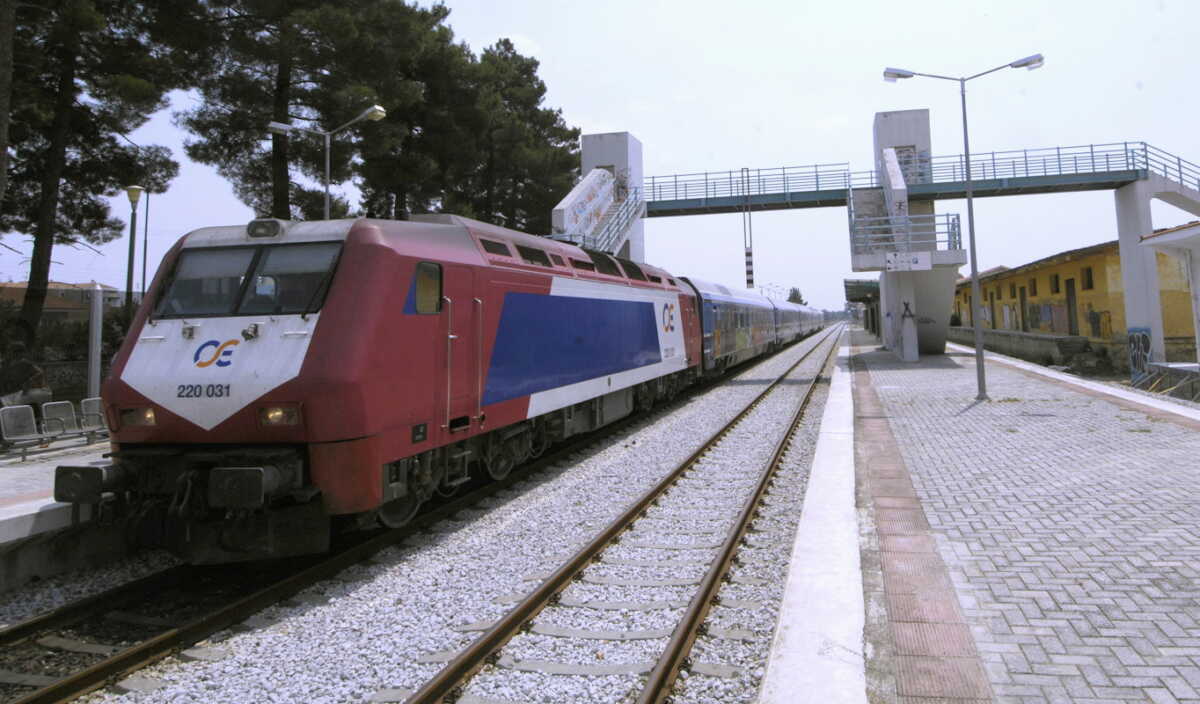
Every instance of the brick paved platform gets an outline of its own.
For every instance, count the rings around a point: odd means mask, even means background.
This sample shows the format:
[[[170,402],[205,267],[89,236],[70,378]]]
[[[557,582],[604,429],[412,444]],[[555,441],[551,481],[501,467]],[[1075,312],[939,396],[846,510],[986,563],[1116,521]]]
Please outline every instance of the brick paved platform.
[[[875,700],[909,702],[999,701],[1004,702],[1200,702],[1200,421],[991,361],[987,365],[990,401],[976,404],[974,357],[957,351],[907,364],[880,350],[860,331],[854,341],[856,427],[885,427],[895,445],[857,431],[860,511],[871,517],[863,537],[864,590],[878,589],[885,607],[882,630],[883,676],[873,679]],[[859,404],[860,393],[877,398],[875,407]],[[975,665],[982,665],[986,682],[977,681]],[[874,453],[875,463],[863,463],[864,452]],[[954,600],[937,600],[938,590]]]
[[[61,464],[82,465],[103,461],[102,454],[109,451],[109,442],[105,441],[82,446],[78,442],[64,443],[64,449],[55,449],[52,445],[49,451],[33,454],[23,460],[18,456],[0,457],[0,546],[38,534],[59,529],[72,524],[73,516],[69,505],[53,502],[54,468]]]

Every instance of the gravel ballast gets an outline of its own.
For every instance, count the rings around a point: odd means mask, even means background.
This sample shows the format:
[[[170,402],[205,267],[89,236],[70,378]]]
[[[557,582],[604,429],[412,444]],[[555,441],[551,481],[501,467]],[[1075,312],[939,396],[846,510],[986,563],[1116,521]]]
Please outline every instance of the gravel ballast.
[[[810,338],[725,383],[649,417],[595,447],[487,501],[481,509],[462,512],[353,569],[257,616],[249,630],[224,632],[211,639],[231,654],[218,662],[167,660],[138,674],[163,680],[167,686],[138,696],[138,702],[219,701],[365,701],[383,688],[415,689],[438,670],[447,655],[467,645],[477,634],[470,626],[496,620],[543,575],[549,573],[738,412],[771,381],[818,341]],[[517,701],[618,701],[629,689],[630,676],[611,675],[580,678],[519,672],[535,682],[525,695],[492,685],[515,671],[490,665],[475,680],[469,693]],[[590,652],[570,646],[569,639],[530,632],[513,641],[513,657],[539,659],[577,657],[588,662],[629,663],[654,660],[666,639],[598,641]],[[666,628],[661,611],[565,609],[563,614],[544,614],[534,623],[588,629]],[[582,600],[643,601],[649,598],[687,602],[695,587],[667,586],[652,589],[578,581],[563,595]],[[629,565],[599,563],[586,572],[588,578],[620,578],[635,574],[677,578],[702,573],[703,567],[638,568]],[[613,558],[631,560],[704,560],[683,550],[635,548],[632,532],[612,551]],[[654,541],[673,546],[681,539],[717,543],[721,536],[653,534]],[[661,501],[664,516],[689,513],[693,507],[682,496]],[[745,584],[731,583],[726,589],[769,605],[769,584],[761,594]],[[741,566],[748,576],[786,573],[786,564],[772,570]],[[685,531],[712,531],[712,522],[689,520]],[[736,660],[736,653],[722,654],[718,643],[705,658]],[[571,692],[551,693],[564,679],[577,682]],[[117,701],[113,692],[93,694],[88,701]],[[746,466],[758,466],[765,458],[740,456]],[[773,621],[761,621],[768,647]],[[769,526],[773,509],[767,508],[758,523]],[[803,496],[802,480],[789,483]],[[819,417],[819,405],[812,405],[809,417]],[[809,445],[799,437],[796,447]]]

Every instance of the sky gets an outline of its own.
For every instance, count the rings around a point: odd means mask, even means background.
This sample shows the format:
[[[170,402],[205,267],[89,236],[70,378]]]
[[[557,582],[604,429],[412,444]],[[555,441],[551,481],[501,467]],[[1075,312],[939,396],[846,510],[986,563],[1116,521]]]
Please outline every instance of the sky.
[[[1193,162],[1200,162],[1200,93],[1197,89],[1194,28],[1200,25],[1200,3],[1169,0],[1022,3],[971,1],[854,2],[653,0],[572,1],[554,0],[448,0],[450,27],[477,53],[503,36],[541,62],[540,75],[547,85],[546,106],[560,108],[567,123],[589,133],[628,131],[642,142],[646,176],[847,162],[853,171],[872,168],[872,124],[876,111],[929,108],[934,156],[962,153],[962,127],[957,84],[920,77],[889,84],[881,79],[884,66],[948,75],[970,75],[1034,53],[1045,54],[1045,66],[1035,71],[1006,69],[967,84],[972,153],[1142,140]],[[976,199],[975,208],[979,267],[1015,266],[1056,253],[1117,238],[1112,191]],[[874,278],[877,274],[851,272],[845,208],[821,208],[753,214],[756,283],[800,288],[811,304],[828,309],[842,308],[844,278]],[[196,96],[180,92],[171,95],[172,104],[130,136],[136,143],[168,145],[183,168],[168,192],[150,199],[149,275],[174,241],[199,226],[247,223],[254,216],[213,168],[189,162],[181,149],[186,135],[172,124],[171,111],[187,107]],[[736,214],[647,219],[645,260],[675,273],[739,286],[743,280],[742,218]],[[97,282],[124,287],[128,241],[124,237],[98,249],[56,247],[50,276],[55,281]],[[0,241],[22,254],[0,248],[0,281],[27,279],[29,239],[10,233]],[[1155,228],[1181,224],[1195,217],[1158,201],[1152,209]],[[965,228],[965,201],[938,201],[937,213],[962,213]],[[144,210],[139,213],[135,286],[139,285]],[[128,218],[129,206],[123,194],[112,199],[114,214]]]

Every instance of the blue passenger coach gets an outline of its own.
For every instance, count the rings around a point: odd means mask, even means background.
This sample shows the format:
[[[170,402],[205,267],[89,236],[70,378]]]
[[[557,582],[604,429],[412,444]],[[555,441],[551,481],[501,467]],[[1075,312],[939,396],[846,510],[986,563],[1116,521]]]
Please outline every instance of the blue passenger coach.
[[[725,286],[692,278],[681,277],[696,293],[700,304],[701,316],[703,367],[705,373],[719,373],[729,367],[770,351],[776,346],[775,321],[775,308],[767,298],[747,290],[734,291]]]

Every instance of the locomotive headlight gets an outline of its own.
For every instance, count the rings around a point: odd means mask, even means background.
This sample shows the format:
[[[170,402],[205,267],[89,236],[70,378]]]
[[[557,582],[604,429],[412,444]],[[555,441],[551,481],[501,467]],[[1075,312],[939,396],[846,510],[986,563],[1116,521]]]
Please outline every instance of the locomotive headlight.
[[[149,407],[144,408],[124,409],[120,411],[121,426],[156,426],[156,418],[154,409]]]
[[[300,424],[301,420],[300,411],[297,406],[289,405],[278,405],[276,406],[268,406],[259,408],[259,421],[261,426],[295,426]]]

